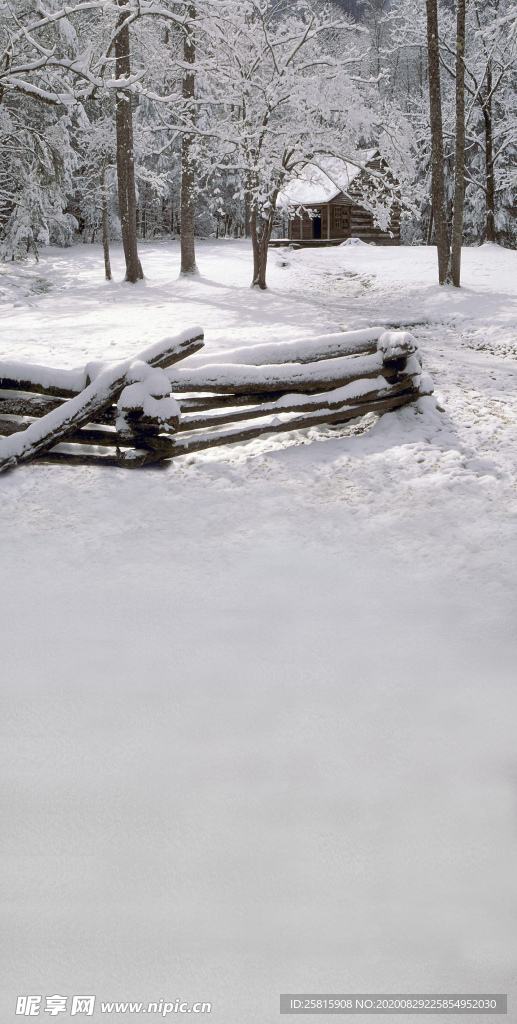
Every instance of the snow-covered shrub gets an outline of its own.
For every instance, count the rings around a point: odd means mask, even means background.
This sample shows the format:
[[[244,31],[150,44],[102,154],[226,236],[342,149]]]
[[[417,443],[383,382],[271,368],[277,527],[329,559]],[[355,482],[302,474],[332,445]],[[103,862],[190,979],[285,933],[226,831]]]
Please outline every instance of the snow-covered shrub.
[[[11,111],[6,104],[0,113],[0,130],[4,143],[2,156],[3,202],[0,211],[0,253],[3,258],[22,259],[31,251],[37,256],[39,246],[51,243],[65,246],[71,244],[77,224],[75,218],[67,211],[68,197],[75,160],[69,137],[69,120],[67,116],[51,119],[52,112],[36,126],[30,122],[25,103],[17,103]]]

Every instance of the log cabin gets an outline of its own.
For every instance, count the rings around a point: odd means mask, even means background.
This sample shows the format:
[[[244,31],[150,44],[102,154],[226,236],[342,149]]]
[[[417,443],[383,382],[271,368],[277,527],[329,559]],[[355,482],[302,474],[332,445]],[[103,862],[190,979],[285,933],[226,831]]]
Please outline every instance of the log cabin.
[[[271,245],[278,245],[289,241],[305,246],[337,245],[349,238],[354,237],[378,245],[400,245],[400,207],[395,203],[392,208],[389,226],[385,231],[375,224],[372,215],[360,201],[365,189],[368,175],[364,170],[342,159],[322,154],[316,163],[307,163],[297,177],[290,180],[279,193],[277,204],[278,211],[288,215],[288,239],[273,239]],[[377,171],[387,169],[378,150],[369,150],[362,154],[363,166]]]

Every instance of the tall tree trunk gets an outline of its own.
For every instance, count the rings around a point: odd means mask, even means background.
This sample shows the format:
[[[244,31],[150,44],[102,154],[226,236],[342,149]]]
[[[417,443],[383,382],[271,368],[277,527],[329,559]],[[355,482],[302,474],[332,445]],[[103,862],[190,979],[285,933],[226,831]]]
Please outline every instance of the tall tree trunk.
[[[109,239],[109,227],[108,204],[107,197],[105,191],[105,166],[103,163],[101,171],[102,205],[102,240],[104,257],[105,275],[105,279],[109,281],[112,280],[112,276],[110,260]]]
[[[272,233],[274,214],[274,205],[270,214],[266,217],[261,216],[255,203],[253,203],[250,218],[250,227],[252,240],[253,258],[253,272],[252,287],[257,286],[265,291],[266,287],[266,276],[268,252],[268,246]]]
[[[427,233],[427,243],[426,241],[427,246],[431,246],[432,242],[433,231],[434,223],[434,213],[432,203],[431,205],[430,214]]]
[[[247,238],[251,237],[251,208],[249,192],[246,189],[244,200],[244,225],[245,237]]]
[[[132,110],[131,93],[117,90],[116,103],[117,172],[118,180],[118,192],[122,237],[126,266],[126,281],[133,283],[144,276],[138,256],[136,230],[136,200]],[[130,61],[130,43],[129,28],[127,24],[128,10],[120,14],[118,26],[122,26],[115,39],[115,66],[117,78],[130,77],[131,72]],[[119,0],[119,6],[124,6],[123,1]]]
[[[495,223],[495,180],[494,171],[493,138],[492,93],[492,68],[490,60],[487,66],[487,95],[482,107],[485,127],[486,182],[486,240],[490,242],[496,242]]]
[[[441,100],[437,0],[426,0],[428,54],[431,139],[431,162],[432,178],[431,187],[437,247],[439,280],[440,284],[449,283],[448,273],[449,269],[450,249],[445,193],[443,134]]]
[[[194,137],[188,134],[183,134],[181,148],[181,274],[198,274],[195,253],[195,202],[194,197],[195,183],[195,164],[192,156]],[[192,22],[196,15],[195,5],[191,4],[188,9],[189,22],[185,27],[183,54],[184,62],[193,66],[195,60],[195,46]],[[186,71],[183,76],[182,90],[183,98],[188,101],[193,99],[195,94],[195,75],[193,71]],[[193,120],[195,116],[194,104],[188,104],[187,108],[188,116]]]
[[[452,253],[451,260],[452,282],[454,286],[460,287],[461,265],[461,253],[463,234],[465,160],[465,35],[466,0],[456,0],[457,6],[456,63],[456,123],[454,210],[452,234]]]

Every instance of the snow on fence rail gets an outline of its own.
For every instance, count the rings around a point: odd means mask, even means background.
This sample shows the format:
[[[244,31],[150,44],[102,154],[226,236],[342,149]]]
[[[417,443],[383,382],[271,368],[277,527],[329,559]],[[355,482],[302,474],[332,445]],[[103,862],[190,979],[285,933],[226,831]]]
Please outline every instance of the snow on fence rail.
[[[433,390],[429,380],[423,376],[415,339],[406,331],[386,331],[382,327],[324,336],[310,341],[282,342],[244,347],[207,356],[203,353],[203,331],[197,327],[165,340],[118,364],[89,363],[81,370],[65,370],[0,360],[0,436],[0,472],[33,458],[80,463],[103,463],[134,468],[209,447],[247,441],[264,434],[291,431],[317,425],[343,422],[374,412],[379,414],[400,407]],[[188,358],[188,365],[177,368],[176,364]]]

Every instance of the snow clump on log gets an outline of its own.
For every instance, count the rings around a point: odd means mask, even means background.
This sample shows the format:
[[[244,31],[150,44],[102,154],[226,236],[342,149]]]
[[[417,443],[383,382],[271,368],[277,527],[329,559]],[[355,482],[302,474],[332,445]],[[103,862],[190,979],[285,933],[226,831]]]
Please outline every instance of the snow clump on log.
[[[161,369],[151,367],[141,359],[131,364],[127,377],[131,382],[123,390],[117,404],[117,408],[119,412],[116,422],[118,429],[124,429],[126,425],[125,412],[132,410],[139,409],[143,410],[144,415],[163,424],[179,421],[181,415],[180,408],[177,402],[170,394],[170,381],[168,375]]]
[[[417,350],[418,344],[415,338],[410,332],[404,331],[385,331],[378,340],[377,345],[377,349],[382,353],[385,360],[397,359],[405,356],[409,356]]]

